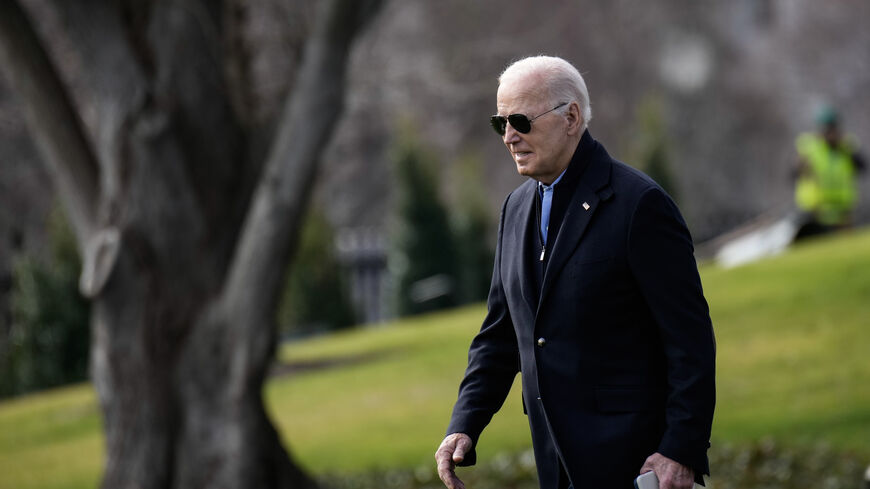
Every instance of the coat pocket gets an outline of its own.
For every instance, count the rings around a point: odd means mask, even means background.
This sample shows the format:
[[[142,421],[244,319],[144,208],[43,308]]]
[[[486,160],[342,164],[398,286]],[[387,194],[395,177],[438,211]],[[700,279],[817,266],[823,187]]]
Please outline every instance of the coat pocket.
[[[615,413],[620,412],[638,412],[651,411],[663,408],[664,404],[664,397],[663,393],[657,390],[641,386],[600,386],[595,389],[596,408],[601,412]]]
[[[612,266],[613,258],[610,256],[603,256],[599,257],[589,257],[574,261],[569,262],[566,268],[568,269],[570,275],[574,277],[586,275],[588,271],[593,271],[597,269],[605,269]]]

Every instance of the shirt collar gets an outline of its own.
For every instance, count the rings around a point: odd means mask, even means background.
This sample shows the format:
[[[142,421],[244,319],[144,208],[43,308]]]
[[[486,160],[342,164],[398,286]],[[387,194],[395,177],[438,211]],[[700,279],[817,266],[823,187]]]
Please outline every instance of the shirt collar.
[[[548,185],[545,184],[539,181],[538,186],[539,190],[543,191],[547,189],[554,188],[560,181],[563,177],[567,171],[567,167],[553,182],[552,184]]]

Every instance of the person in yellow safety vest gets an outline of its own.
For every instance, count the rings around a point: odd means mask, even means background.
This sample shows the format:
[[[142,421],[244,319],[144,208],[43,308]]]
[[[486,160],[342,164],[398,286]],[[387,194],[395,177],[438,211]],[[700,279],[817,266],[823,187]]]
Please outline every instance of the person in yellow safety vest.
[[[796,173],[795,202],[798,207],[805,215],[805,220],[797,237],[803,237],[823,233],[850,226],[852,222],[852,214],[857,202],[857,193],[856,176],[865,169],[864,161],[857,151],[857,144],[852,137],[842,135],[839,125],[839,117],[834,109],[827,107],[819,112],[816,119],[818,132],[801,134],[796,141],[799,162]]]

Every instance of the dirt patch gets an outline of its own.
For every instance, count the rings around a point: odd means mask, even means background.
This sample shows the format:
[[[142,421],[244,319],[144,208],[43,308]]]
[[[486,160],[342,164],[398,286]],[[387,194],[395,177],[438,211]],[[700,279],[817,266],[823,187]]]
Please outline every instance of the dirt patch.
[[[276,377],[321,371],[336,368],[358,365],[381,359],[389,355],[389,351],[380,351],[361,354],[323,358],[314,360],[305,360],[280,363],[276,363],[270,368],[269,377]]]

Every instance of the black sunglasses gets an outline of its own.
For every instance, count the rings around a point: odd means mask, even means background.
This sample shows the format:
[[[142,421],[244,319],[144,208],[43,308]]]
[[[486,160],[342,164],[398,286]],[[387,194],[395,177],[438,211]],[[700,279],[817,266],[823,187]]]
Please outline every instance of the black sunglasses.
[[[507,116],[493,115],[490,119],[490,123],[497,134],[504,137],[507,123],[519,132],[525,134],[529,133],[531,129],[531,123],[537,119],[568,104],[569,103],[565,102],[560,104],[553,108],[531,119],[527,116],[523,114],[511,114]]]

